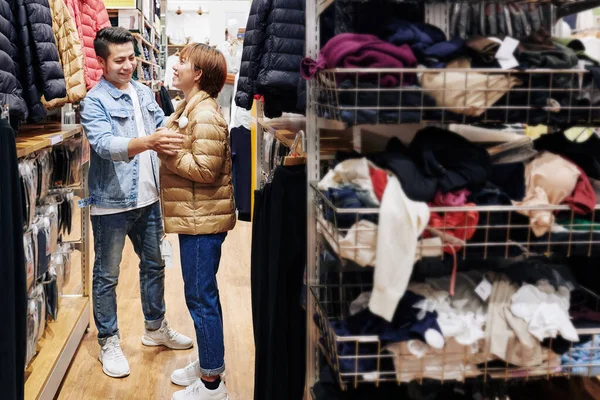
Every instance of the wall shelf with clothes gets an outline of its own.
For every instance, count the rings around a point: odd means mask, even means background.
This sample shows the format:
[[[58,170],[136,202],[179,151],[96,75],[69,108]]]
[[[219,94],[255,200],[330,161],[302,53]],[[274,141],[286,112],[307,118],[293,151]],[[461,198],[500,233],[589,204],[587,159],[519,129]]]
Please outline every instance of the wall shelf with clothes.
[[[306,288],[306,392],[317,398],[371,398],[388,389],[407,398],[420,398],[406,388],[418,384],[429,398],[449,399],[447,389],[459,388],[463,399],[485,391],[489,397],[505,398],[515,382],[563,377],[593,377],[600,373],[600,318],[596,318],[600,289],[592,277],[600,256],[600,151],[600,90],[599,61],[574,39],[551,36],[557,18],[597,5],[593,2],[555,2],[519,4],[515,2],[376,2],[336,2],[306,1],[306,58],[301,61],[301,73],[307,81],[306,140],[307,189]],[[338,148],[331,158],[322,157],[323,133],[334,129],[350,139],[351,148]],[[551,302],[554,312],[543,308]]]
[[[89,148],[80,125],[64,125],[53,123],[47,123],[42,125],[26,125],[21,128],[16,144],[23,195],[24,227],[25,269],[27,280],[27,360],[25,374],[25,399],[53,399],[90,322],[90,228],[88,210],[78,208],[77,201],[87,197],[87,170],[89,166]]]

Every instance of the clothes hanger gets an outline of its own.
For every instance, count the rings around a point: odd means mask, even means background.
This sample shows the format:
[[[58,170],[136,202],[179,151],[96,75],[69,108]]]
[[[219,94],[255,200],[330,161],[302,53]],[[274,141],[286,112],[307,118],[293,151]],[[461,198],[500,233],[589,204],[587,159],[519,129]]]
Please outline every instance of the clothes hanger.
[[[286,166],[302,165],[306,163],[306,156],[300,156],[297,150],[299,144],[304,143],[304,139],[305,135],[303,130],[300,130],[296,135],[293,143],[290,149],[290,156],[286,156],[283,161],[283,165]]]

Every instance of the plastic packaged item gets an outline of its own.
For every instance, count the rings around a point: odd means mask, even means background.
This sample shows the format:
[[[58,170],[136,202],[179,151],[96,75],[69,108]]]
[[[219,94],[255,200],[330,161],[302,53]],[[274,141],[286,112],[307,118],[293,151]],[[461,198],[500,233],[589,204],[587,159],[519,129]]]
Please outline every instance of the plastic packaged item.
[[[28,231],[24,234],[23,241],[25,257],[25,263],[24,267],[26,272],[26,278],[27,292],[30,293],[36,280],[35,255],[35,248],[33,238],[33,231]]]

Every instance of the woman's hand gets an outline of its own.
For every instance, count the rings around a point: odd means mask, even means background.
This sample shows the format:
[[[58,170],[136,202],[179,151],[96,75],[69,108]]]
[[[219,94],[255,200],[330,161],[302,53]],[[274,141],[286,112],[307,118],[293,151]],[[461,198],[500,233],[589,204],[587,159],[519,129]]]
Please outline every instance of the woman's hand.
[[[159,128],[154,134],[145,137],[149,149],[155,151],[159,154],[163,154],[171,156],[176,155],[181,148],[184,142],[184,135],[172,130],[164,128]]]

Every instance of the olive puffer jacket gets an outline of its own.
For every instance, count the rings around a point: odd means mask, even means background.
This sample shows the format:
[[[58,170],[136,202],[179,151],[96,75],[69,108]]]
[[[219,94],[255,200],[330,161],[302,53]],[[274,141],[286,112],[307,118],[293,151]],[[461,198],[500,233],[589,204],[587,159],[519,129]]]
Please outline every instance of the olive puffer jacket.
[[[61,63],[65,77],[67,92],[67,96],[59,99],[55,99],[48,102],[44,97],[42,100],[47,109],[61,106],[67,103],[77,103],[86,96],[86,92],[83,50],[75,22],[71,16],[64,0],[49,0],[53,21],[52,26],[60,57]]]
[[[111,26],[107,11],[104,4],[103,0],[66,0],[67,6],[72,17],[74,18],[82,45],[85,57],[84,63],[86,86],[88,91],[99,82],[103,74],[101,67],[97,60],[93,44],[97,32],[105,27]]]
[[[21,85],[18,79],[19,75],[18,57],[19,53],[17,45],[17,32],[15,28],[13,15],[10,4],[7,0],[0,0],[0,104],[8,104],[11,117],[11,121],[19,122],[27,118],[28,114],[27,106],[23,98]]]
[[[29,108],[29,121],[36,122],[42,120],[46,114],[41,101],[42,94],[48,100],[66,97],[66,86],[52,27],[52,17],[48,0],[14,0],[14,12],[19,38],[19,47],[21,52],[20,67],[20,80],[24,90],[24,96]]]
[[[236,223],[235,207],[232,183],[232,166],[227,123],[221,114],[216,101],[205,92],[200,91],[187,102],[182,102],[168,120],[166,127],[185,135],[185,142],[182,150],[175,156],[161,156],[160,174],[161,178],[161,196],[165,229],[167,233],[172,233],[194,235],[222,233],[233,229]],[[186,117],[188,121],[187,125],[181,128],[185,123]]]

